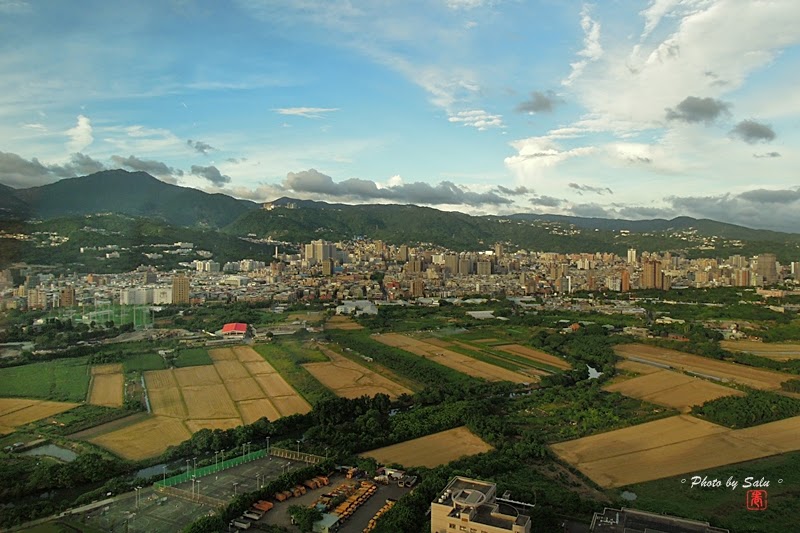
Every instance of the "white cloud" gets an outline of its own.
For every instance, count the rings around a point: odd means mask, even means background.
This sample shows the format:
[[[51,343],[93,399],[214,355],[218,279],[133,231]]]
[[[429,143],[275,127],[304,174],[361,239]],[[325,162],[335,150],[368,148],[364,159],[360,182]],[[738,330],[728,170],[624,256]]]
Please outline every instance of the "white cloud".
[[[307,118],[323,118],[325,113],[334,112],[340,110],[336,108],[304,107],[293,107],[289,108],[282,108],[272,109],[277,113],[282,115],[299,116]]]
[[[83,115],[78,115],[76,126],[66,131],[66,135],[71,139],[67,142],[67,147],[70,152],[79,152],[88,146],[91,145],[94,139],[92,133],[93,129],[89,118]]]
[[[504,127],[502,119],[502,115],[492,115],[483,110],[471,110],[469,111],[463,111],[453,114],[448,118],[449,122],[456,123],[462,123],[463,125],[477,128],[480,132],[490,128],[499,128]]]
[[[581,27],[584,33],[583,48],[578,54],[582,59],[570,64],[572,70],[570,74],[562,83],[565,86],[570,86],[575,80],[581,76],[588,63],[598,61],[603,55],[603,49],[600,40],[600,23],[592,19],[590,15],[590,10],[588,5],[584,5],[581,12]]]
[[[563,149],[551,139],[547,137],[532,137],[527,139],[515,140],[509,144],[518,151],[517,155],[507,157],[504,161],[506,166],[517,178],[518,182],[538,190],[545,190],[550,193],[554,185],[548,176],[549,170],[563,162],[573,158],[586,156],[596,153],[597,149],[590,146],[577,147],[569,149]]]
[[[445,0],[446,5],[451,9],[456,10],[469,10],[484,6],[490,3],[489,0]]]

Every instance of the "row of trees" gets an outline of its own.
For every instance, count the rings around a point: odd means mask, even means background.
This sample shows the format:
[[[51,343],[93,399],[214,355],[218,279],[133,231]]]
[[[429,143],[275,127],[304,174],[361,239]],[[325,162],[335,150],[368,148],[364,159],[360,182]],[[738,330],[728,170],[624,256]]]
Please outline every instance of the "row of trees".
[[[744,396],[728,396],[707,402],[701,406],[694,407],[691,413],[706,418],[712,422],[733,428],[744,428],[795,416],[800,415],[800,400],[765,391],[753,390]]]

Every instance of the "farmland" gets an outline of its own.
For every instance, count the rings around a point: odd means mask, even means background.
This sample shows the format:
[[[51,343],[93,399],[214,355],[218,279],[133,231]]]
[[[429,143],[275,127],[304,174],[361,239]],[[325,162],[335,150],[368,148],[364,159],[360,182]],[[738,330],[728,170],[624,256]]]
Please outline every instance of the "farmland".
[[[90,438],[89,441],[112,451],[121,457],[131,460],[141,460],[160,454],[169,446],[178,444],[189,438],[191,434],[182,421],[176,418],[161,416],[154,416],[105,434]]]
[[[86,357],[54,360],[50,361],[0,369],[0,383],[4,384],[0,390],[0,396],[7,397],[27,397],[59,401],[81,402],[85,400],[90,379]]]
[[[570,364],[561,358],[552,355],[542,351],[533,349],[516,344],[496,346],[496,349],[520,356],[530,360],[550,365],[562,370],[568,370],[572,367]]]
[[[650,361],[662,364],[688,372],[695,372],[699,374],[737,383],[754,388],[766,390],[779,390],[782,382],[787,381],[791,376],[777,372],[740,365],[689,354],[679,351],[641,344],[616,345],[614,351],[620,356],[628,359]]]
[[[364,328],[362,326],[351,319],[351,318],[339,315],[337,315],[330,318],[325,324],[325,329],[342,330],[359,330]]]
[[[410,390],[376,373],[371,370],[328,349],[322,349],[323,353],[328,356],[330,362],[311,363],[303,365],[313,376],[339,396],[347,398],[356,398],[364,395],[373,396],[379,393],[383,393],[395,398],[402,394],[412,394]]]
[[[74,403],[56,402],[24,399],[20,398],[0,398],[0,434],[5,434],[13,432],[15,428],[45,418],[49,417],[76,407],[78,404]]]
[[[462,457],[474,455],[492,450],[493,448],[471,432],[465,426],[456,428],[363,453],[362,455],[376,459],[379,463],[388,464],[398,463],[406,467],[421,466],[432,468],[453,461]]]
[[[727,341],[724,340],[719,343],[723,349],[736,352],[747,352],[762,357],[778,361],[786,361],[794,359],[800,359],[800,344],[796,343],[765,343],[757,341],[742,340],[736,341]]]
[[[98,365],[91,368],[92,375],[88,399],[88,403],[95,405],[100,405],[110,407],[121,407],[123,404],[124,378],[121,364],[108,364],[106,365]]]
[[[323,385],[303,366],[309,363],[328,362],[328,358],[323,355],[317,348],[309,343],[283,337],[270,343],[255,346],[255,350],[261,355],[260,362],[244,362],[252,374],[271,374],[273,367],[308,403],[315,404],[322,400],[333,398],[333,393]]]
[[[526,375],[508,370],[473,358],[445,348],[438,347],[433,344],[404,335],[391,333],[387,334],[374,336],[373,339],[386,345],[402,349],[463,373],[475,377],[484,378],[490,381],[510,381],[516,383],[532,382],[538,379],[536,375]],[[533,374],[541,372],[532,369],[525,371]]]
[[[733,430],[685,415],[673,417],[552,445],[553,451],[562,459],[572,464],[601,486],[608,488],[618,487],[759,458],[800,449],[796,436],[800,428],[800,416],[741,430]]]
[[[701,379],[669,370],[663,370],[652,367],[655,372],[604,387],[607,391],[620,393],[624,395],[687,412],[695,405],[701,405],[706,402],[725,396],[734,395],[740,396],[744,394],[740,391]]]
[[[271,420],[297,413],[309,412],[310,407],[261,356],[248,347],[218,348],[209,352],[213,365],[183,367],[174,369],[146,371],[144,375],[152,411],[156,416],[123,428],[116,428],[108,433],[94,437],[91,441],[106,447],[125,458],[143,458],[163,452],[169,445],[180,442],[201,429],[226,429],[253,422],[264,416]],[[169,420],[167,438],[146,444],[138,443],[132,445],[133,451],[126,450],[124,443],[131,439],[137,440],[153,437],[148,435],[154,419],[162,421]]]

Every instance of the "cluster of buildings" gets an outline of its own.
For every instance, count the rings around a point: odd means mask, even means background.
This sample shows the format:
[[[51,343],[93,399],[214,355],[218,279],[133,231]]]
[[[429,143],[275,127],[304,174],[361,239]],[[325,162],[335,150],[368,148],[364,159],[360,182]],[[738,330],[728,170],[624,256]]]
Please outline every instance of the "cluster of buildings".
[[[581,291],[628,291],[634,289],[668,290],[687,287],[766,287],[781,284],[787,287],[800,283],[800,261],[781,265],[770,252],[751,257],[734,255],[724,259],[688,259],[668,253],[659,254],[629,249],[625,257],[602,252],[566,254],[517,250],[509,252],[504,244],[496,244],[489,250],[477,252],[457,252],[433,245],[390,245],[378,240],[361,239],[335,243],[319,240],[300,246],[300,253],[276,254],[271,260],[247,259],[221,264],[213,259],[199,259],[183,263],[180,271],[157,272],[146,266],[132,272],[106,275],[60,276],[27,266],[6,270],[0,276],[1,307],[40,309],[79,306],[101,300],[124,305],[157,305],[202,303],[208,301],[272,300],[281,303],[317,300],[333,302],[463,298],[478,294],[513,297],[549,297],[569,295]],[[176,243],[177,250],[192,250],[192,243]]]

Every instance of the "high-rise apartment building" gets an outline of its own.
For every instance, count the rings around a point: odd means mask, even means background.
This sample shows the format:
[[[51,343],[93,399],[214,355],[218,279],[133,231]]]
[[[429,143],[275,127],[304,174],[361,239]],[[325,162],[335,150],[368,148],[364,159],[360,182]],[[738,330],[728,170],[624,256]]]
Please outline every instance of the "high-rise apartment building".
[[[758,255],[756,268],[757,284],[760,285],[772,285],[778,281],[777,262],[776,255],[771,253],[766,253]]]
[[[404,244],[400,246],[398,250],[396,259],[400,262],[407,262],[409,258],[409,253],[408,246]]]
[[[459,272],[459,259],[458,255],[454,254],[447,254],[444,258],[445,267],[451,275],[457,275]]]
[[[410,290],[411,296],[415,298],[419,298],[424,296],[424,290],[425,286],[424,282],[420,279],[412,279],[410,285]]]
[[[189,304],[189,278],[183,274],[177,274],[173,277],[172,288],[172,304]]]
[[[627,260],[628,264],[635,264],[637,261],[637,250],[632,248],[627,250]]]
[[[61,289],[59,297],[59,305],[62,307],[74,307],[76,304],[76,294],[74,286],[68,286]]]
[[[481,276],[487,276],[492,274],[492,265],[491,261],[477,261],[477,274]]]
[[[642,262],[642,274],[640,280],[640,288],[645,289],[663,289],[663,274],[661,262],[655,259],[649,259]]]

